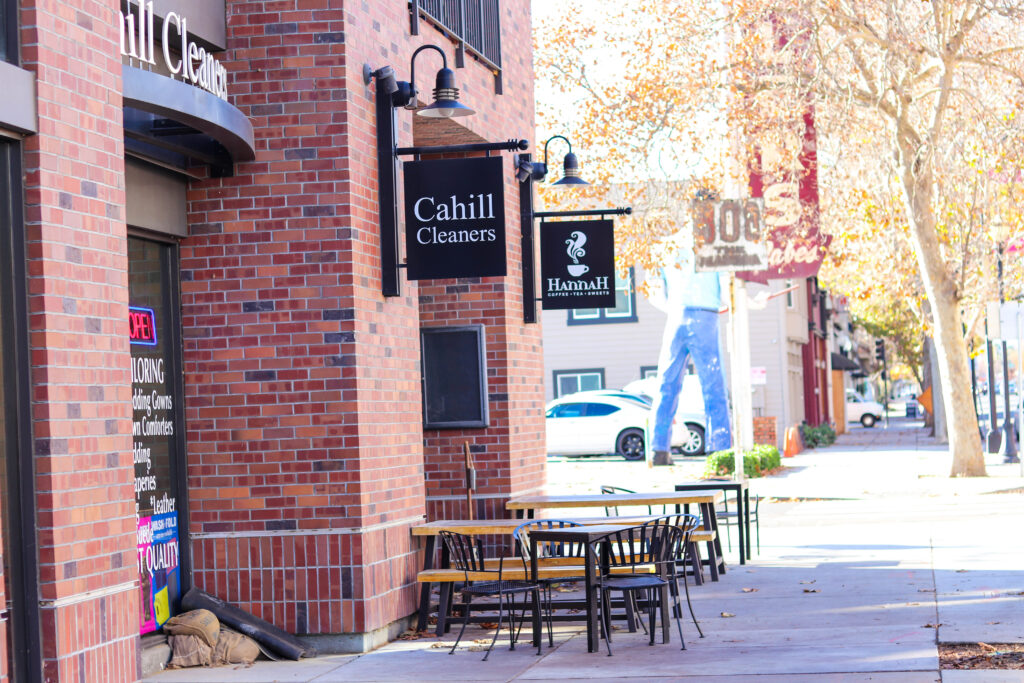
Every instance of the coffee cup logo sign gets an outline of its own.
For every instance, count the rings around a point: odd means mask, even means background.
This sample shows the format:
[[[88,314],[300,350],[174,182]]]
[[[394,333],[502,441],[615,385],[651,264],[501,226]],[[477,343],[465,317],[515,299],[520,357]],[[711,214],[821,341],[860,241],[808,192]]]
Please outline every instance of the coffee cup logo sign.
[[[567,253],[574,263],[567,266],[568,272],[574,277],[578,277],[589,271],[589,266],[579,263],[579,259],[586,255],[586,250],[582,248],[586,241],[586,235],[579,231],[574,231],[569,239],[565,241],[568,246]]]
[[[614,226],[611,220],[592,221],[542,222],[540,229],[542,285],[542,306],[546,309],[603,308],[616,306],[614,262]]]
[[[501,157],[405,162],[404,167],[406,218],[407,274],[410,280],[468,277],[503,276],[507,273],[505,246],[504,211],[504,182]]]
[[[227,70],[204,48],[189,39],[187,19],[174,12],[169,12],[163,21],[161,29],[161,40],[162,54],[166,68],[174,76],[181,75],[182,80],[201,88],[227,101]],[[152,0],[127,0],[127,12],[120,12],[120,49],[121,55],[152,65],[156,65],[155,35],[155,17]],[[171,45],[179,45],[180,57],[171,54]]]

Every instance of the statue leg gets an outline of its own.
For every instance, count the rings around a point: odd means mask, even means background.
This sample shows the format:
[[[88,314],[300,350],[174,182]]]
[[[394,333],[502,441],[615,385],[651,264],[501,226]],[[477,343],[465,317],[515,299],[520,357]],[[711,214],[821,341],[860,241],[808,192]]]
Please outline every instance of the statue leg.
[[[700,380],[704,400],[706,419],[706,453],[731,448],[731,435],[725,373],[721,358],[719,339],[718,312],[694,309],[687,311],[688,327],[690,333],[687,340]]]
[[[654,408],[655,420],[652,441],[652,449],[654,453],[654,465],[671,465],[671,437],[673,420],[677,409],[683,376],[689,354],[686,342],[686,330],[680,324],[671,335],[665,334],[665,341],[669,344],[668,353],[662,352],[662,362],[659,368],[660,385]]]

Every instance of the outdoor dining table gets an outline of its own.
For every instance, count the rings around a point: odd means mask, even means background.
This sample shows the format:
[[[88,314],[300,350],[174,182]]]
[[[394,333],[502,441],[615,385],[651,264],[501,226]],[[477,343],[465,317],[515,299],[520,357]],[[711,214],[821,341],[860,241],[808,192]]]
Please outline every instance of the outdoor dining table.
[[[676,512],[686,512],[690,504],[699,506],[702,523],[706,529],[715,532],[713,544],[718,562],[712,568],[712,578],[717,581],[718,573],[726,572],[715,510],[715,505],[725,499],[722,491],[665,491],[663,492],[599,494],[553,495],[524,496],[511,499],[506,503],[506,509],[515,511],[517,517],[533,518],[536,510],[543,509],[561,509],[630,506],[674,506]]]
[[[469,535],[511,535],[514,530],[526,521],[522,519],[499,519],[495,520],[439,520],[422,524],[412,527],[412,536],[425,537],[424,559],[423,570],[434,569],[438,539],[442,530]],[[639,525],[657,517],[649,515],[631,515],[612,517],[592,517],[572,518],[572,521],[585,526],[611,526],[617,530],[625,526]],[[417,628],[422,631],[426,629],[429,612],[431,584],[425,582],[420,588],[420,602]],[[447,550],[442,542],[439,568],[447,568],[450,563]],[[443,620],[439,618],[439,627],[443,626]]]
[[[739,539],[739,564],[746,564],[746,559],[751,557],[751,530],[749,490],[748,481],[745,479],[741,481],[729,480],[707,480],[683,482],[675,485],[675,490],[685,492],[718,490],[735,492],[737,500],[737,524]]]

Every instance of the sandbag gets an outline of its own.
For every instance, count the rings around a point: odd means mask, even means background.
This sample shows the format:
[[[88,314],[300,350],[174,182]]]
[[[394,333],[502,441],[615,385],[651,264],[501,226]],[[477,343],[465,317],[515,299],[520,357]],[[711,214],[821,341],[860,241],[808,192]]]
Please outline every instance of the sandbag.
[[[214,613],[206,609],[197,609],[171,617],[164,623],[163,628],[167,633],[178,636],[191,635],[200,637],[211,649],[215,646],[219,635],[220,627],[219,621]]]
[[[211,656],[213,666],[218,666],[226,664],[240,664],[251,665],[260,654],[259,645],[252,639],[245,635],[226,627],[222,625],[216,645]]]
[[[290,634],[275,626],[201,590],[192,587],[182,598],[182,606],[186,609],[207,609],[214,613],[220,620],[284,657],[295,660],[305,657],[316,657],[316,649]]]
[[[211,665],[213,650],[199,635],[173,635],[168,638],[172,653],[172,657],[168,665],[169,669]]]

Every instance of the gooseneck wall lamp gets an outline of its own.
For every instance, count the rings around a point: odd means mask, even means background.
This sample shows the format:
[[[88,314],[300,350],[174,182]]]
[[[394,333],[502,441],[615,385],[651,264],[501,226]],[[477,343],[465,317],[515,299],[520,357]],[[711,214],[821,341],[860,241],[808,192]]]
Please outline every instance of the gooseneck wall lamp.
[[[366,85],[375,80],[375,102],[377,126],[378,196],[380,210],[381,292],[386,297],[401,296],[399,269],[405,265],[400,264],[399,224],[397,200],[398,160],[401,155],[417,156],[423,154],[506,151],[522,151],[528,148],[527,140],[509,140],[498,143],[475,143],[430,147],[397,147],[396,108],[415,109],[417,115],[432,118],[449,118],[473,115],[475,111],[459,102],[459,90],[456,85],[454,72],[449,69],[444,51],[436,45],[428,44],[416,49],[411,57],[410,70],[410,81],[398,81],[391,65],[375,69],[368,65],[363,65],[363,77]],[[442,67],[437,73],[433,93],[434,101],[429,105],[416,110],[415,64],[416,57],[425,50],[436,50],[442,57]]]
[[[554,135],[546,141],[544,147],[544,162],[532,162],[520,160],[517,170],[517,179],[521,182],[531,179],[538,182],[543,180],[546,176],[548,171],[548,147],[552,141],[559,139],[565,141],[569,148],[563,160],[563,177],[551,185],[559,187],[589,185],[589,183],[580,177],[578,157],[572,152],[571,142],[562,135]]]
[[[446,55],[439,46],[428,44],[415,49],[410,64],[410,81],[398,81],[391,66],[387,66],[374,70],[368,65],[364,65],[363,70],[364,82],[368,84],[374,77],[377,81],[378,94],[382,92],[389,98],[393,107],[404,107],[411,110],[417,110],[416,97],[419,91],[415,88],[415,62],[418,55],[425,50],[436,50],[442,57],[442,68],[437,72],[433,93],[434,101],[429,105],[417,111],[417,115],[433,118],[449,118],[473,115],[475,111],[459,102],[459,90],[456,85],[454,72],[448,68]]]

